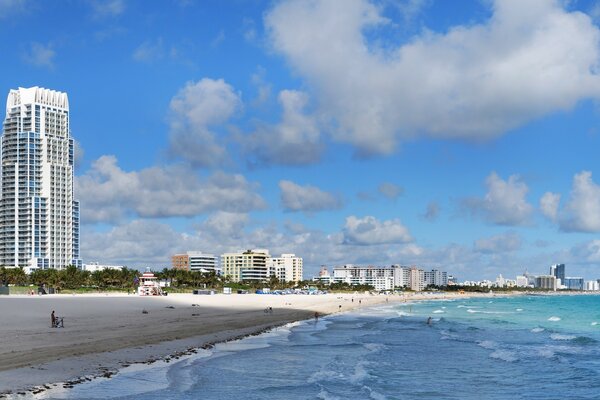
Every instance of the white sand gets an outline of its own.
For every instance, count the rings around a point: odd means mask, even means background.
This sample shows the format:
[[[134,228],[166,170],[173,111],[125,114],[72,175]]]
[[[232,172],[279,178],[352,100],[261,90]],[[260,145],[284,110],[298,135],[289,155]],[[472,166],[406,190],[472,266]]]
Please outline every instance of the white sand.
[[[108,368],[114,370],[125,364],[164,357],[179,351],[211,343],[228,340],[290,322],[314,317],[314,313],[327,314],[338,312],[340,304],[342,313],[358,307],[366,307],[385,302],[386,296],[339,294],[317,295],[220,295],[207,296],[175,293],[165,297],[141,297],[129,295],[92,295],[10,296],[0,297],[0,393],[14,392],[53,382],[63,382],[87,375],[97,375]],[[65,329],[50,327],[50,314],[53,309],[57,316],[64,317]],[[389,302],[406,300],[401,296],[389,296]],[[265,307],[273,307],[273,313],[264,313]],[[410,299],[432,298],[432,296],[415,296]]]

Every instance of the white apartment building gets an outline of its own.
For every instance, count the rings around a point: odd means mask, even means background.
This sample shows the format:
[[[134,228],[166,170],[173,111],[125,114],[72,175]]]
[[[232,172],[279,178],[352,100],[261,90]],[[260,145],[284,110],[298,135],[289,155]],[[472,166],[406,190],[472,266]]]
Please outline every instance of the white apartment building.
[[[448,285],[448,279],[447,272],[438,270],[434,269],[430,271],[423,271],[424,286],[426,287],[430,285],[439,287]]]
[[[125,267],[124,266],[118,265],[106,265],[100,264],[97,262],[92,262],[88,264],[83,264],[83,270],[86,271],[92,272],[107,270],[121,270]]]
[[[528,287],[529,285],[529,280],[528,276],[523,275],[519,275],[517,276],[516,277],[516,286],[519,287]]]
[[[0,149],[1,154],[0,241],[0,265],[8,267],[24,267],[27,272],[39,268],[51,268],[62,269],[69,265],[82,266],[79,249],[79,203],[74,198],[73,183],[74,145],[70,130],[70,114],[67,93],[36,87],[11,90],[8,95]]]
[[[253,250],[240,251],[236,253],[226,253],[221,255],[221,266],[223,275],[230,277],[233,282],[238,282],[248,280],[254,280],[263,281],[268,280],[270,276],[269,262],[270,256],[269,251],[265,249],[251,249]]]
[[[272,257],[268,260],[269,264],[269,274],[277,277],[280,281],[287,282],[300,282],[303,278],[303,259],[300,257],[296,257],[295,254],[282,254],[281,257]]]
[[[588,291],[598,291],[600,290],[600,286],[598,282],[599,281],[585,281],[585,290]]]
[[[422,291],[425,287],[424,271],[416,267],[411,267],[409,271],[409,286],[411,290],[416,291]]]
[[[369,266],[365,267],[355,266],[351,264],[345,265],[333,268],[333,282],[338,283],[342,282],[352,285],[371,285],[377,290],[394,290],[394,269],[387,267],[379,267]]]

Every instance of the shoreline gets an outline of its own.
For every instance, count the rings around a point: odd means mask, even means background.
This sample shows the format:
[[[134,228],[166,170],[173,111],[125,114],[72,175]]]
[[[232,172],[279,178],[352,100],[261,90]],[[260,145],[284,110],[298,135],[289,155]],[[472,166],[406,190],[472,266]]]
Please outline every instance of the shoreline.
[[[260,334],[294,322],[312,319],[316,311],[322,316],[347,312],[389,303],[482,297],[503,297],[525,295],[527,293],[471,293],[461,294],[444,292],[440,293],[413,293],[406,295],[333,294],[314,296],[291,295],[287,296],[258,295],[172,296],[169,300],[176,303],[193,299],[203,303],[217,303],[226,299],[243,300],[253,304],[240,313],[237,309],[219,308],[217,312],[242,322],[241,326],[229,330],[226,325],[215,323],[215,328],[206,333],[193,335],[193,331],[179,329],[180,325],[167,330],[165,335],[156,339],[128,341],[123,346],[119,338],[111,343],[112,347],[92,346],[90,351],[86,346],[67,355],[55,351],[48,354],[51,358],[39,362],[33,361],[38,357],[27,357],[15,366],[3,365],[0,371],[0,398],[30,398],[46,391],[58,388],[68,389],[77,384],[99,378],[109,378],[124,368],[136,364],[152,364],[158,361],[168,362],[192,355],[203,349],[208,349],[218,343],[229,342]],[[124,298],[134,300],[138,297],[107,295],[62,295],[68,300],[79,300],[110,297],[117,301]],[[291,309],[275,308],[273,314],[263,313],[264,303],[272,303],[276,298],[282,306],[298,303],[299,307]],[[199,305],[194,302],[189,308],[197,310]],[[166,306],[166,310],[174,310],[174,306]],[[7,353],[0,351],[0,357]]]

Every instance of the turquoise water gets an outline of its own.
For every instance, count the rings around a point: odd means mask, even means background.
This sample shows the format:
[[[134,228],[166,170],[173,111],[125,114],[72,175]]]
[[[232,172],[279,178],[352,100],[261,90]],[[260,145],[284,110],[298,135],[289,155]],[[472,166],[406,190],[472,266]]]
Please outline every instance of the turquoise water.
[[[394,304],[328,317],[317,322],[309,321],[282,328],[263,335],[221,345],[176,363],[129,368],[111,379],[96,380],[62,393],[54,393],[52,398],[92,399],[99,398],[138,399],[368,399],[600,399],[600,296],[531,296],[526,297],[473,299]],[[432,325],[425,323],[431,315]]]

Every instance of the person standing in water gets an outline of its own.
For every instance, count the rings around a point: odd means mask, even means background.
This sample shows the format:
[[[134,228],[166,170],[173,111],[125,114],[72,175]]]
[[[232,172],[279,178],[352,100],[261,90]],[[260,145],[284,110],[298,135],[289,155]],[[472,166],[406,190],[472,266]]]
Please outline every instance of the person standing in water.
[[[429,318],[428,316],[427,325],[431,325],[432,323],[432,317],[430,316]]]
[[[53,329],[56,325],[56,321],[55,312],[54,309],[51,313],[51,326]]]

